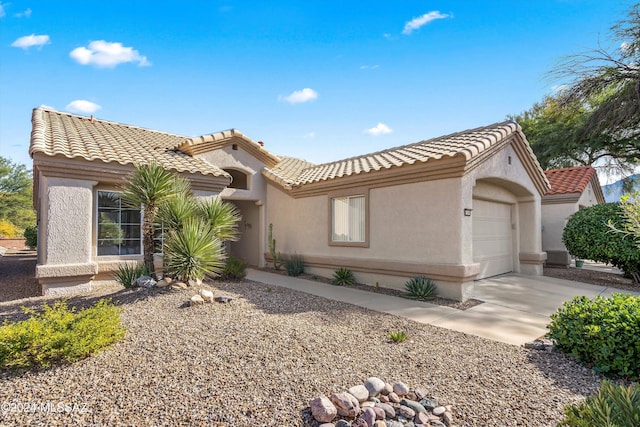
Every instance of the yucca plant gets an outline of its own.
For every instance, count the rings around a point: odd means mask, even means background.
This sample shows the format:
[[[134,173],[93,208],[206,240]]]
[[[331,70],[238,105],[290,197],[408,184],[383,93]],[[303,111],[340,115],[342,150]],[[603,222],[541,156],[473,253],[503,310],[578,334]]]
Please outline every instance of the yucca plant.
[[[142,209],[144,213],[142,226],[144,263],[149,272],[155,272],[153,262],[155,229],[156,217],[160,206],[178,195],[191,193],[188,181],[165,169],[157,163],[150,163],[135,166],[135,170],[122,189],[122,199],[125,205],[134,209]]]
[[[242,218],[240,213],[234,204],[222,201],[219,197],[215,197],[198,202],[199,216],[206,220],[211,227],[214,235],[221,241],[238,241],[239,235],[237,224]]]
[[[416,276],[405,283],[406,297],[410,299],[425,301],[434,299],[437,294],[437,289],[435,284],[433,280],[427,278],[422,276]]]
[[[352,271],[346,268],[342,267],[335,271],[331,283],[338,286],[351,285],[355,284],[355,278]]]
[[[158,214],[158,219],[163,225],[165,229],[179,229],[190,218],[195,218],[198,214],[198,204],[194,197],[190,194],[182,194],[168,200],[159,207]]]
[[[633,427],[640,426],[640,384],[635,384],[627,387],[604,381],[597,394],[589,397],[577,406],[569,405],[565,407],[565,418],[558,426],[577,427],[606,426]]]
[[[113,273],[116,281],[121,284],[126,288],[133,287],[134,282],[140,277],[149,275],[148,271],[144,264],[122,263],[118,265],[118,269]]]
[[[398,343],[403,342],[407,339],[407,334],[403,331],[391,331],[393,332],[389,332],[389,337],[393,342]]]
[[[304,258],[300,255],[294,254],[288,258],[285,262],[285,268],[289,276],[298,276],[304,273]]]
[[[177,276],[181,280],[203,279],[208,274],[219,274],[224,267],[226,256],[220,240],[215,235],[210,225],[200,219],[192,219],[186,220],[181,229],[170,230],[166,238],[164,254],[166,271]]]

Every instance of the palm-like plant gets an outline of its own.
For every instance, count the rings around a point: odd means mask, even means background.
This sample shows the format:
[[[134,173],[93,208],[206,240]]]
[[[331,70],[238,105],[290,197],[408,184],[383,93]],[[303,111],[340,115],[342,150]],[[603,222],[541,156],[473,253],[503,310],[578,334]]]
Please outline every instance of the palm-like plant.
[[[188,194],[183,194],[170,199],[160,206],[158,212],[158,220],[163,224],[165,229],[180,229],[188,219],[198,216],[199,210],[199,206],[195,198]]]
[[[190,193],[189,183],[156,163],[150,163],[135,166],[135,170],[123,188],[122,199],[127,206],[137,209],[142,208],[144,213],[142,225],[144,262],[145,266],[150,272],[154,271],[153,259],[155,222],[159,206],[176,196]]]
[[[199,202],[199,206],[200,216],[211,225],[214,235],[222,241],[237,241],[239,237],[237,226],[237,222],[241,220],[241,215],[237,208],[232,203],[223,202],[219,197],[215,197]]]
[[[182,280],[203,279],[206,274],[220,273],[224,267],[226,256],[220,239],[216,237],[212,228],[207,222],[198,218],[190,218],[183,223],[181,228],[170,230],[166,238],[164,254],[165,268]]]

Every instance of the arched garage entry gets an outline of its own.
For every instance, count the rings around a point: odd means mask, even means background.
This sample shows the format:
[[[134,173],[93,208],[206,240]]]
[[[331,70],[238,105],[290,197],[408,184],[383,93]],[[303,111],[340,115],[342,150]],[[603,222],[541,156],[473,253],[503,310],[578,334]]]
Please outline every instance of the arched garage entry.
[[[534,219],[538,216],[528,210],[535,209],[535,204],[531,202],[533,195],[523,187],[518,184],[500,179],[493,179],[489,178],[476,181],[473,191],[472,227],[473,231],[472,243],[473,262],[480,264],[480,271],[476,279],[481,279],[507,273],[520,271],[519,257],[521,250],[521,231],[523,227],[536,227]]]

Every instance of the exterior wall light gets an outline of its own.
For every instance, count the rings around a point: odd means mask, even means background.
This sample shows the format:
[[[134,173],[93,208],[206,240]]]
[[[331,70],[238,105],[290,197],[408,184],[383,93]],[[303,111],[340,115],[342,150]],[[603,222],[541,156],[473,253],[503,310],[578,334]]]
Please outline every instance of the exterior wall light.
[[[464,216],[471,216],[472,212],[473,209],[465,208],[464,211]]]

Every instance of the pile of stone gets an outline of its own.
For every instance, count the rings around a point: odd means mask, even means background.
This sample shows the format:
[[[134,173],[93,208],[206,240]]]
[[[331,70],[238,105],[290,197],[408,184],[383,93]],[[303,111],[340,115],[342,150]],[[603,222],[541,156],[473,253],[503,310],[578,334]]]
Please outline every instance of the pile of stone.
[[[231,301],[233,297],[227,296],[219,296],[214,298],[214,294],[213,291],[205,289],[200,289],[199,293],[191,297],[190,302],[190,306],[197,305],[201,305],[207,303],[212,303],[216,301],[220,303],[227,303]]]
[[[449,405],[442,405],[436,399],[428,397],[426,389],[419,388],[410,391],[408,386],[401,382],[397,382],[392,385],[376,377],[370,377],[362,384],[351,387],[347,391],[334,393],[330,397],[322,396],[310,400],[310,409],[313,417],[319,427],[453,427],[453,408]]]

